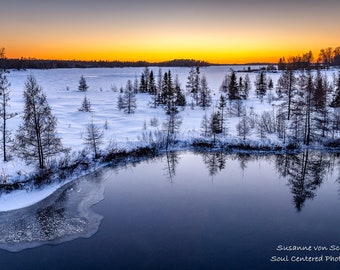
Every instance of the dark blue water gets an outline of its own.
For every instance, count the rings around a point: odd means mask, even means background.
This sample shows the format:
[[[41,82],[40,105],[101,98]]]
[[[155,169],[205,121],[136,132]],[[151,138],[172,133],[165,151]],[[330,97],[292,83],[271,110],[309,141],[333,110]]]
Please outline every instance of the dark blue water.
[[[339,269],[340,262],[325,262],[340,255],[340,251],[331,249],[340,246],[339,158],[334,155],[315,152],[279,156],[229,155],[222,153],[197,154],[187,152],[170,154],[157,159],[114,169],[107,168],[99,173],[70,184],[40,204],[24,209],[0,214],[1,228],[1,248],[23,250],[18,252],[0,251],[1,269],[231,269]],[[277,251],[279,245],[285,246],[310,247],[312,251]],[[321,262],[295,262],[291,260],[307,257],[322,258]],[[274,256],[288,258],[289,262],[272,262]],[[323,246],[328,250],[314,251],[315,246]],[[20,242],[20,235],[23,235],[24,242]]]

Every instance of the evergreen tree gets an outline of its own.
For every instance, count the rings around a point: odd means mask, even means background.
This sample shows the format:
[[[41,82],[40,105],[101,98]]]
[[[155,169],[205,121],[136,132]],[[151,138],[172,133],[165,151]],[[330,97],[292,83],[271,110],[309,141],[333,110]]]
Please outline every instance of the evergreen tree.
[[[87,112],[91,112],[91,104],[89,99],[87,99],[86,95],[85,95],[80,108],[79,107],[79,111]]]
[[[335,80],[335,92],[333,96],[332,102],[331,102],[330,106],[334,108],[339,108],[340,106],[340,70],[338,74],[338,75]]]
[[[211,92],[208,86],[208,84],[205,76],[203,75],[201,78],[200,85],[198,101],[198,105],[204,109],[210,106],[211,104],[212,99],[211,98]]]
[[[251,89],[251,84],[250,79],[248,74],[246,74],[244,81],[244,88],[243,88],[241,93],[240,94],[242,99],[247,99],[249,94],[249,92]]]
[[[60,138],[57,137],[56,132],[57,119],[52,114],[51,109],[47,102],[46,95],[44,94],[42,89],[37,83],[33,76],[29,76],[25,84],[24,99],[25,104],[23,116],[23,122],[19,127],[16,136],[16,149],[19,156],[29,162],[38,161],[40,170],[46,168],[46,159],[58,154],[65,150],[62,146]]]
[[[137,94],[139,90],[139,85],[137,77],[137,75],[134,80],[133,87],[134,92]]]
[[[143,72],[141,75],[140,81],[139,90],[141,93],[146,93],[147,91],[147,87],[145,75]]]
[[[261,102],[263,101],[263,97],[265,96],[268,88],[267,77],[265,71],[262,71],[257,75],[255,83],[256,91],[257,96],[260,98]]]
[[[221,95],[220,98],[218,108],[221,114],[221,129],[224,136],[225,134],[227,129],[226,128],[225,121],[226,123],[225,116],[225,112],[227,104],[226,99],[224,95]]]
[[[210,130],[213,137],[213,140],[215,144],[216,139],[216,135],[221,134],[223,132],[222,127],[222,119],[221,114],[218,110],[217,112],[212,113],[210,123]]]
[[[196,105],[198,105],[199,99],[198,94],[199,96],[200,80],[200,71],[199,67],[193,68],[195,67],[192,67],[189,73],[188,79],[186,87],[187,91],[191,96],[192,94],[193,100],[194,100]]]
[[[140,87],[139,88],[141,93],[150,93],[150,72],[148,67],[145,67],[141,75],[140,83]],[[153,74],[152,75],[153,77]]]
[[[78,90],[82,92],[86,92],[89,87],[87,84],[86,80],[83,75],[82,75],[79,81],[79,83]]]
[[[235,71],[232,71],[230,75],[230,77],[228,85],[228,97],[231,101],[232,100],[240,99],[239,91],[239,87],[237,81],[237,77]]]
[[[174,89],[176,96],[176,105],[182,107],[186,105],[186,99],[184,94],[180,86],[179,79],[178,81],[178,76],[176,76],[175,81],[175,89]]]
[[[149,77],[149,93],[152,95],[157,95],[157,89],[156,85],[153,71],[151,70]]]
[[[165,72],[163,77],[162,84],[162,90],[160,96],[160,103],[167,106],[170,99],[171,100],[172,100],[174,103],[176,99],[172,77],[170,70],[167,72]]]

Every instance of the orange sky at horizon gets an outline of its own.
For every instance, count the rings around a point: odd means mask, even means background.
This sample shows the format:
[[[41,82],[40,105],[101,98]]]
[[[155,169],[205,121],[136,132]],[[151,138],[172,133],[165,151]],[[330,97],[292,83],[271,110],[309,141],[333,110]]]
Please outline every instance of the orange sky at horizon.
[[[105,60],[136,61],[143,60],[152,62],[176,59],[195,59],[218,63],[277,62],[280,57],[301,54],[312,50],[316,58],[321,48],[340,46],[340,20],[338,14],[340,7],[340,0],[308,0],[292,1],[260,0],[256,2],[249,0],[230,1],[214,0],[208,1],[198,0],[194,3],[188,0],[159,1],[147,0],[125,0],[124,2],[116,0],[100,0],[96,1],[84,0],[81,5],[75,0],[51,2],[40,0],[31,0],[29,4],[23,0],[14,0],[9,3],[3,3],[0,12],[0,23],[7,25],[1,32],[0,47],[5,47],[7,58],[25,58],[79,60]]]

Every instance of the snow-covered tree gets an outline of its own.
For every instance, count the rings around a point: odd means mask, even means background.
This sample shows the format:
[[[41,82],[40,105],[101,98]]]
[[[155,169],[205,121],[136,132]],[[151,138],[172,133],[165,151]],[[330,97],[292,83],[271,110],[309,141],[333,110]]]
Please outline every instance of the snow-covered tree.
[[[196,68],[192,67],[189,73],[188,79],[186,87],[187,91],[191,96],[192,94],[193,100],[194,100],[196,105],[198,105],[199,97],[199,91],[201,79],[200,78],[200,70],[198,66]]]
[[[92,119],[90,123],[86,126],[86,131],[84,139],[84,144],[88,146],[92,150],[94,154],[94,157],[96,160],[99,156],[99,148],[103,143],[103,138],[104,134],[102,129],[101,129],[96,125],[94,124],[93,119]]]
[[[218,107],[219,110],[221,115],[221,128],[223,135],[225,135],[227,131],[226,122],[226,118],[225,116],[226,112],[226,108],[227,104],[225,96],[222,94],[220,97]]]
[[[268,88],[267,77],[265,71],[261,71],[256,77],[255,86],[257,96],[260,98],[261,102],[263,101],[263,98],[266,94]]]
[[[42,88],[37,84],[36,79],[32,76],[28,76],[27,80],[25,84],[24,99],[25,105],[23,115],[22,117],[23,121],[18,128],[16,136],[16,150],[19,156],[29,163],[38,161],[40,170],[46,168],[46,159],[56,155],[64,151],[60,138],[58,138],[56,132],[57,118],[52,115],[51,109],[47,101],[46,96],[43,92]]]
[[[149,87],[148,91],[150,93],[148,94],[155,95],[157,94],[157,90],[154,74],[152,70],[151,70],[149,74],[149,80],[148,89]]]
[[[208,86],[207,80],[204,74],[201,78],[199,92],[198,101],[198,105],[204,109],[210,106],[211,104],[212,99],[211,98],[211,92]]]
[[[201,136],[205,137],[205,138],[210,136],[210,123],[206,113],[203,116],[201,123],[201,127],[200,130],[201,132]]]
[[[223,132],[222,127],[222,120],[220,111],[218,111],[213,113],[212,113],[210,121],[210,127],[211,135],[213,136],[213,140],[215,143],[216,139],[216,136],[222,133]]]
[[[334,79],[334,82],[335,90],[330,106],[334,108],[339,108],[340,106],[340,70],[338,74]]]
[[[286,119],[290,121],[292,100],[296,90],[297,84],[297,79],[295,75],[295,73],[293,69],[287,69],[289,70],[284,70],[281,74],[279,79],[278,79],[276,88],[276,92],[279,98],[283,98],[284,102],[281,107],[284,106],[286,107],[287,115]]]
[[[181,86],[179,82],[178,76],[176,74],[175,80],[175,84],[174,89],[176,96],[176,105],[182,107],[186,105],[186,99],[184,94],[181,88]]]
[[[126,86],[124,90],[123,101],[123,108],[125,113],[129,114],[134,113],[137,107],[136,102],[136,96],[134,92],[133,87],[131,80],[128,80]]]
[[[89,87],[87,84],[85,77],[82,75],[79,81],[79,83],[78,90],[82,92],[86,92]]]
[[[245,112],[242,117],[239,120],[239,122],[236,127],[238,133],[238,137],[239,136],[245,140],[247,136],[249,136],[251,132],[250,121],[249,117],[248,117]]]
[[[85,96],[87,95],[85,95],[80,108],[77,110],[85,112],[91,112],[91,105],[90,100]]]
[[[10,97],[9,98],[10,92],[10,83],[9,83],[6,75],[7,71],[6,71],[4,66],[0,65],[0,111],[1,125],[0,130],[2,134],[2,143],[3,161],[7,161],[8,160],[8,156],[7,152],[8,144],[11,143],[11,136],[10,132],[7,127],[7,120],[8,120],[12,118],[17,114],[9,113],[8,114],[8,110]],[[4,49],[0,49],[0,60],[1,64],[5,59],[5,56]]]

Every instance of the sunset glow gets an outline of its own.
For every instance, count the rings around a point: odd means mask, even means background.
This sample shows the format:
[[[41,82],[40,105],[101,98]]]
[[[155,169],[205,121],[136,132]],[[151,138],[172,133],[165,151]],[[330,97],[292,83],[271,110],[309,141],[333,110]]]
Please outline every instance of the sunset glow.
[[[1,4],[0,21],[2,25],[0,47],[5,47],[9,58],[28,57],[50,59],[109,60],[135,61],[139,60],[154,61],[162,61],[177,58],[189,58],[217,63],[238,63],[268,61],[276,62],[279,57],[300,54],[312,50],[316,56],[321,48],[340,46],[340,19],[338,15],[340,8],[340,0],[330,0],[272,1],[267,0],[253,1],[249,0],[229,1],[214,0],[210,1],[176,1],[128,0],[124,1],[110,0],[89,1],[63,0],[54,2],[39,0],[28,1],[22,0],[14,0]]]

